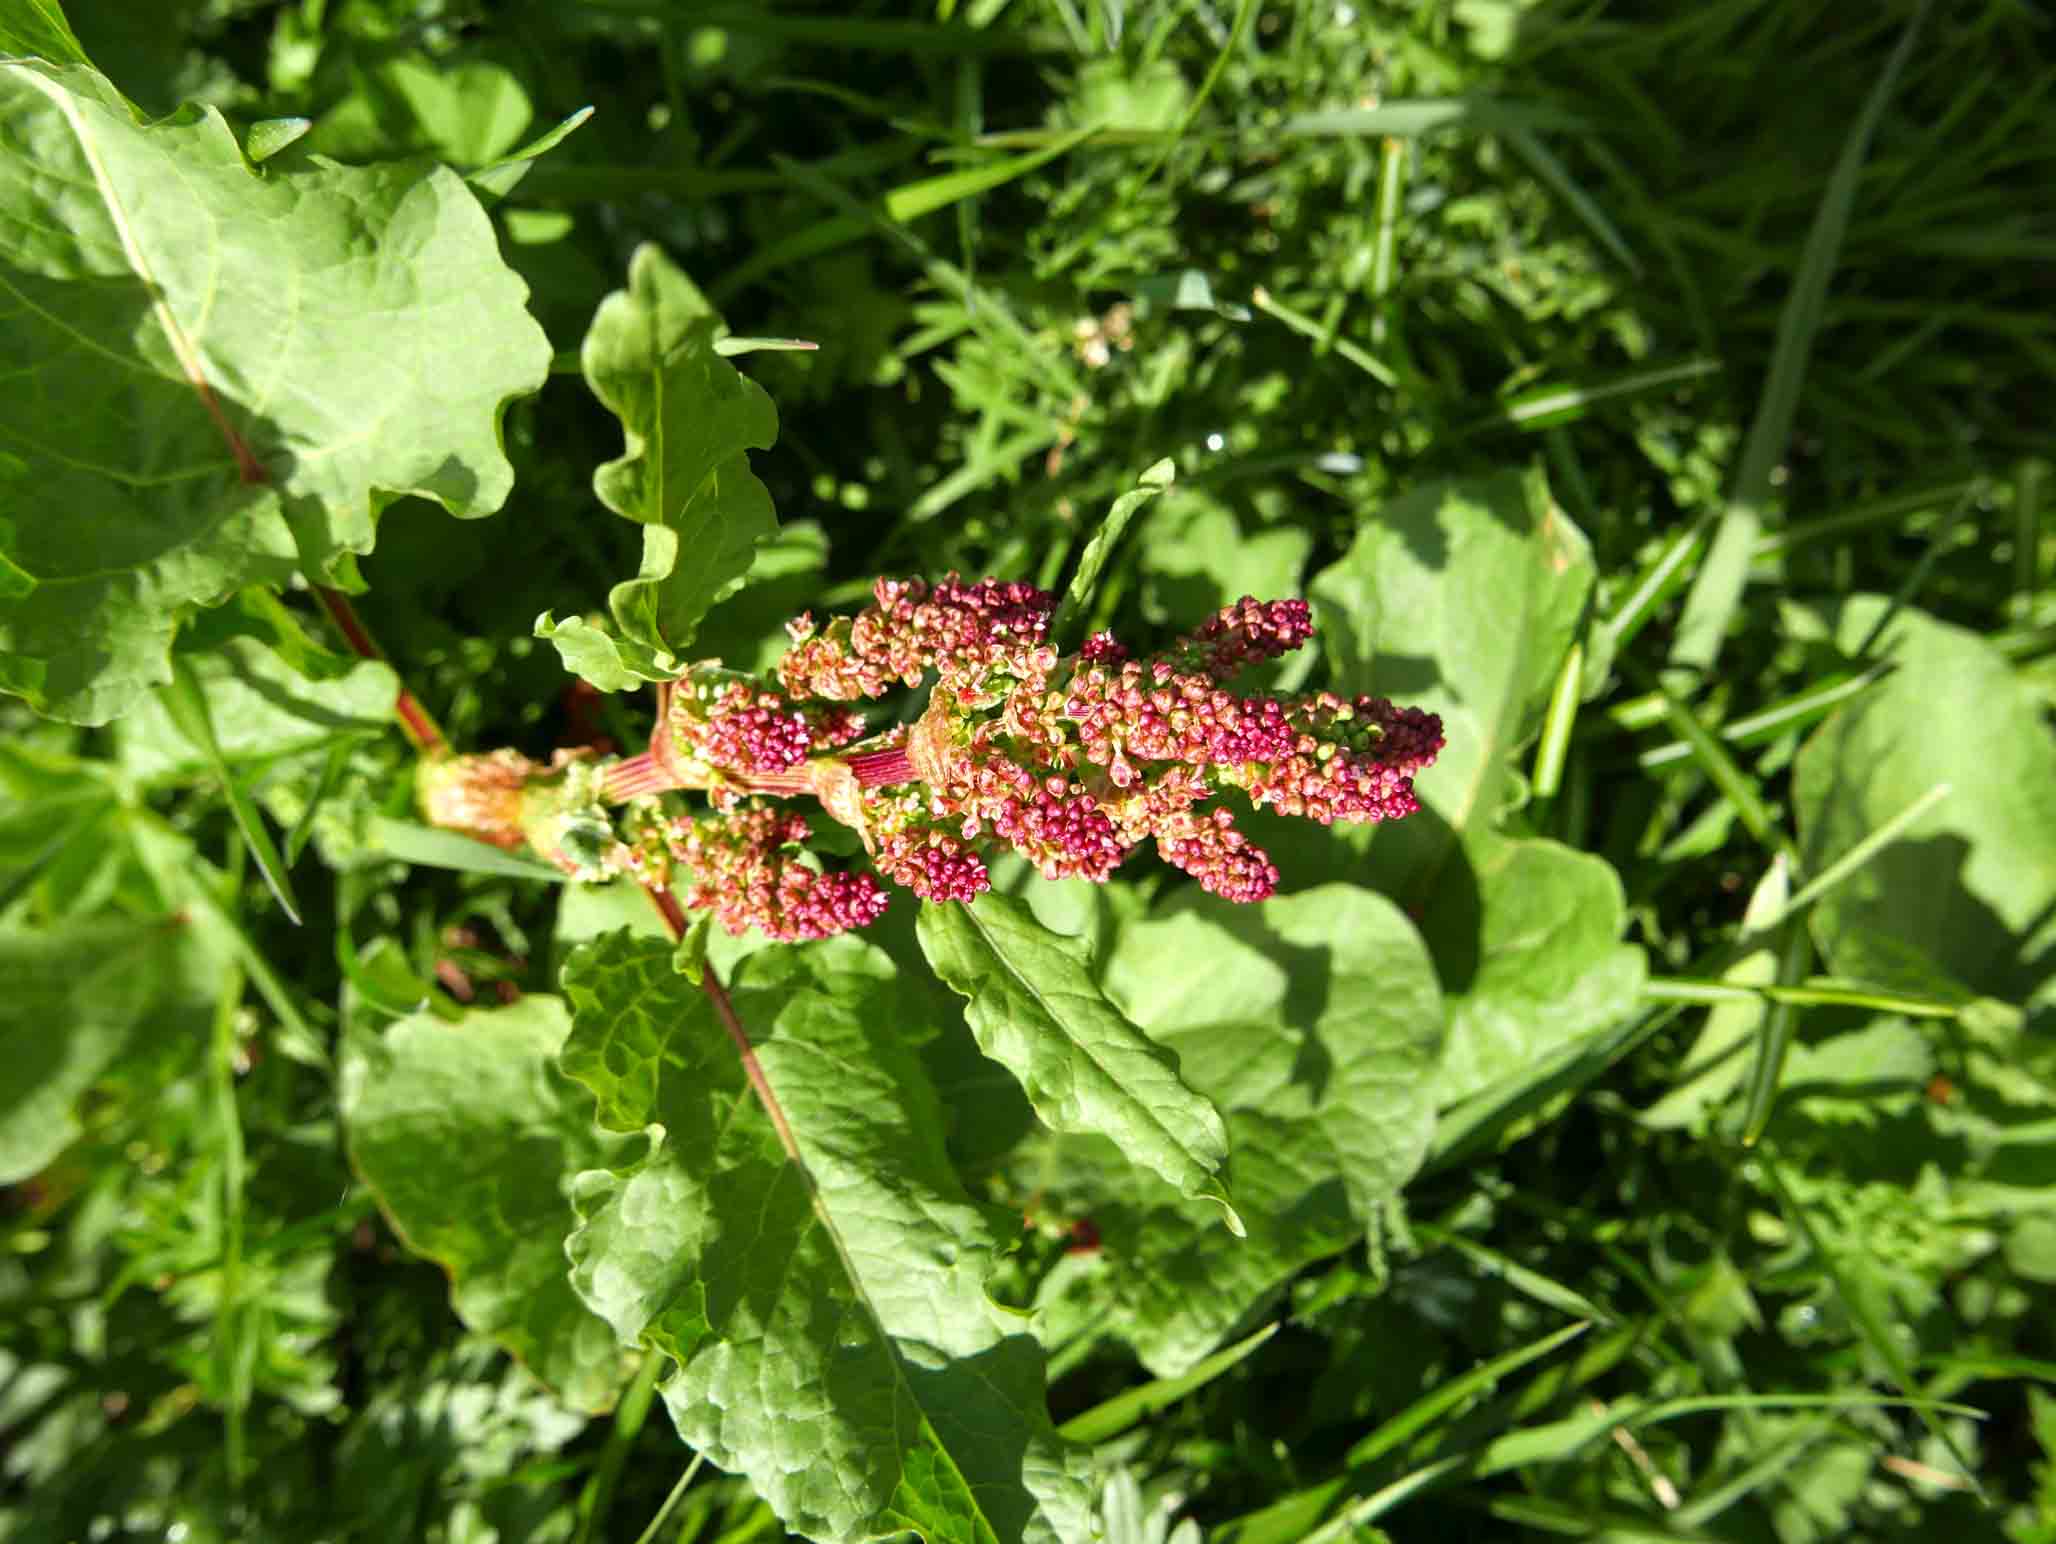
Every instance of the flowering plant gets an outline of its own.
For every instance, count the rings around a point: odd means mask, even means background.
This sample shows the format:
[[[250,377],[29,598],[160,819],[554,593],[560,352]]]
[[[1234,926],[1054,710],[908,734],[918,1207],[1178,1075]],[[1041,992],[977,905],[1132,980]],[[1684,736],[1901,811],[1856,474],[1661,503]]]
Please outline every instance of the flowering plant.
[[[507,750],[425,761],[420,786],[427,819],[504,847],[528,846],[578,879],[625,873],[656,890],[682,889],[686,908],[707,911],[733,934],[755,927],[778,940],[820,939],[874,921],[889,902],[873,871],[824,866],[806,814],[781,801],[805,796],[858,834],[876,872],[929,902],[965,901],[990,888],[987,857],[999,848],[1017,852],[1044,876],[1103,882],[1145,842],[1208,891],[1236,903],[1269,898],[1280,878],[1267,853],[1238,829],[1225,795],[1321,823],[1394,820],[1417,809],[1411,779],[1443,746],[1440,718],[1369,695],[1239,695],[1227,685],[1248,668],[1302,647],[1314,633],[1306,601],[1240,599],[1157,651],[1138,653],[1106,631],[1066,655],[1049,638],[1056,597],[1026,582],[879,578],[872,603],[852,618],[794,617],[774,685],[703,663],[661,685],[658,717],[646,752],[602,765],[574,752],[543,766]],[[873,736],[848,704],[922,686],[934,676],[924,711]],[[682,813],[667,794],[703,791],[709,809]]]

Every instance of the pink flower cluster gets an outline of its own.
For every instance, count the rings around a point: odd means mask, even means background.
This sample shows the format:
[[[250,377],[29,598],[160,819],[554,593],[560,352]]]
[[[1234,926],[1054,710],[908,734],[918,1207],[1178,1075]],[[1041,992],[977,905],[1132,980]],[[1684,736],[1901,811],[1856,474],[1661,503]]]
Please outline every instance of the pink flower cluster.
[[[812,940],[867,925],[881,915],[890,898],[869,873],[816,869],[802,857],[811,830],[805,817],[793,811],[750,801],[710,818],[676,820],[669,831],[671,851],[692,871],[692,884],[683,901],[688,908],[708,909],[726,930],[738,936],[753,925],[778,941]]]
[[[842,701],[883,696],[896,686],[917,687],[930,667],[938,670],[940,690],[968,701],[982,698],[987,678],[998,673],[1018,678],[1054,667],[1056,654],[1043,643],[1055,598],[1030,584],[990,579],[966,585],[953,573],[931,586],[919,579],[879,579],[874,586],[875,601],[853,618],[832,620],[825,629],[817,629],[811,614],[802,614],[787,625],[792,644],[779,666],[780,680],[790,698]]]
[[[1237,829],[1230,809],[1207,802],[1234,788],[1256,805],[1325,822],[1395,819],[1416,809],[1411,776],[1432,761],[1443,743],[1439,719],[1371,697],[1238,695],[1225,685],[1240,672],[1305,645],[1314,630],[1306,602],[1239,600],[1156,654],[1139,657],[1109,633],[1097,634],[1065,660],[1045,640],[1053,598],[1024,585],[964,584],[953,574],[930,589],[916,581],[879,580],[875,605],[822,631],[804,616],[792,625],[795,646],[781,666],[781,682],[792,698],[877,695],[937,670],[937,689],[903,749],[852,754],[863,821],[881,871],[931,900],[986,887],[978,846],[1011,847],[1047,877],[1103,881],[1145,840],[1209,891],[1240,902],[1272,895],[1280,876],[1266,853]]]
[[[1417,810],[1412,778],[1443,746],[1440,719],[1372,696],[1238,694],[1229,685],[1241,672],[1304,646],[1314,629],[1305,601],[1240,599],[1157,651],[1140,653],[1104,631],[1064,658],[1048,640],[1054,597],[1025,583],[878,579],[873,602],[853,618],[792,621],[778,689],[705,665],[670,686],[648,754],[588,770],[535,767],[512,754],[456,759],[422,786],[430,817],[508,846],[526,838],[575,874],[614,868],[662,889],[681,866],[685,905],[708,910],[732,933],[756,926],[777,940],[816,938],[871,922],[888,898],[870,871],[826,869],[809,852],[807,819],[765,799],[812,795],[828,815],[858,830],[877,872],[929,902],[965,901],[989,888],[988,854],[1010,848],[1047,877],[1104,881],[1145,841],[1208,891],[1237,903],[1273,895],[1280,872],[1220,800],[1232,791],[1254,806],[1323,823],[1389,821]],[[921,717],[858,746],[864,723],[845,703],[923,684],[932,671],[936,683]],[[713,812],[683,819],[641,803],[622,842],[601,807],[686,787],[706,791]]]
[[[667,757],[674,765],[696,763],[718,772],[744,775],[778,773],[798,766],[813,753],[837,749],[863,736],[864,718],[839,705],[812,704],[796,708],[780,694],[718,671],[702,670],[674,684],[669,692],[664,730]]]

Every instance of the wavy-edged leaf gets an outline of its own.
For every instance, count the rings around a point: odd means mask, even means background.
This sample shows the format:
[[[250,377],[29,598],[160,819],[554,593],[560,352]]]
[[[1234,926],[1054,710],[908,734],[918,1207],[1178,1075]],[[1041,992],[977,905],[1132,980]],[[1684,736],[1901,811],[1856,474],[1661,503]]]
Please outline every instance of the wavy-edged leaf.
[[[617,637],[605,627],[575,616],[558,621],[547,611],[535,620],[534,636],[553,642],[566,669],[604,693],[638,689],[644,684],[676,680],[683,665],[670,654],[634,640]]]
[[[1226,1113],[1248,1238],[1227,1239],[1204,1206],[1171,1200],[1141,1179],[1105,1142],[1064,1142],[1051,1200],[1091,1217],[1108,1258],[1118,1331],[1157,1375],[1182,1374],[1243,1323],[1299,1268],[1358,1244],[1425,1155],[1433,1122],[1432,1075],[1442,1031],[1441,1003],[1427,949],[1399,909],[1376,893],[1338,883],[1246,908],[1204,897],[1167,917],[1132,923],[1120,931],[1107,965],[1107,989],[1157,1041],[1176,1053],[1186,1078]]]
[[[303,564],[317,578],[373,546],[377,514],[397,494],[418,494],[465,518],[497,510],[512,482],[498,434],[503,404],[543,383],[550,350],[475,198],[451,171],[417,164],[254,171],[219,112],[195,107],[145,126],[98,73],[15,61],[0,70],[0,355],[27,363],[0,374],[0,448],[27,465],[0,493],[0,518],[12,527],[5,558],[32,587],[0,599],[0,687],[73,722],[104,723],[169,676],[168,645],[181,617],[252,582],[277,582]]]
[[[985,1296],[1007,1218],[975,1205],[959,1186],[942,1147],[943,1115],[904,1021],[908,1009],[877,953],[860,946],[757,954],[738,966],[732,1002],[796,1146],[797,1162],[750,1088],[737,1049],[705,995],[675,971],[669,942],[616,932],[576,951],[563,976],[575,1020],[563,1067],[595,1094],[602,1127],[649,1135],[640,1161],[581,1175],[575,1199],[582,1220],[570,1243],[573,1284],[622,1336],[665,1350],[682,1364],[662,1389],[682,1437],[718,1465],[745,1473],[790,1529],[824,1541],[872,1539],[915,1528],[933,1543],[1082,1540],[1089,1535],[1083,1454],[1057,1439],[1044,1406],[1042,1350]]]
[[[654,245],[644,245],[631,258],[628,288],[603,300],[581,346],[581,366],[591,389],[623,425],[627,450],[595,472],[594,489],[608,509],[645,527],[641,574],[612,589],[609,606],[625,635],[653,649],[675,653],[689,645],[706,610],[741,583],[757,545],[777,528],[769,493],[750,469],[747,450],[768,448],[776,438],[777,415],[768,395],[714,350],[720,321],[699,291]]]
[[[981,1050],[1015,1075],[1040,1119],[1054,1131],[1107,1136],[1132,1162],[1144,1165],[1184,1196],[1209,1201],[1237,1236],[1245,1229],[1225,1186],[1228,1136],[1218,1110],[1182,1077],[1177,1058],[1142,1032],[1099,987],[1088,967],[1088,947],[1080,940],[1048,929],[1020,902],[990,891],[968,904],[924,906],[918,920],[919,942],[940,979],[970,1001],[965,1016]]]
[[[576,1220],[566,1192],[572,1175],[605,1160],[608,1145],[593,1131],[588,1100],[556,1071],[555,1061],[571,1025],[560,1000],[531,994],[508,1006],[469,1011],[453,1022],[422,1011],[354,1041],[341,1066],[340,1101],[353,1163],[408,1247],[441,1263],[450,1275],[452,1306],[470,1328],[497,1341],[570,1404],[591,1411],[610,1406],[625,1376],[624,1353],[608,1323],[588,1311],[571,1287],[563,1249]]]

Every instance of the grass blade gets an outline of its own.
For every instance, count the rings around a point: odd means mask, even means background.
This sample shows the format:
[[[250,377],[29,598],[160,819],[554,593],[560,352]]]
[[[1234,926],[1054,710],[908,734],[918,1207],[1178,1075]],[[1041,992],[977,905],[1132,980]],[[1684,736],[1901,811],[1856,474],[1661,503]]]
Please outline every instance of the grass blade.
[[[1040,149],[1030,153],[905,184],[886,193],[881,204],[887,217],[898,222],[908,222],[1008,183],[1065,154],[1098,131],[1098,123],[1073,130]]]
[[[284,863],[259,812],[228,766],[215,733],[203,688],[188,662],[175,654],[172,659],[172,679],[162,690],[161,699],[174,724],[205,757],[219,784],[243,839],[276,902],[292,923],[299,926],[302,916]]]
[[[1672,664],[1705,673],[1718,658],[1725,632],[1741,600],[1750,555],[1757,542],[1775,471],[1788,443],[1807,366],[1873,134],[1910,57],[1927,9],[1927,0],[1921,0],[1848,136],[1816,213],[1779,324],[1769,372],[1720,523],[1687,599],[1670,656]]]
[[[1275,1334],[1281,1325],[1274,1323],[1208,1357],[1181,1377],[1160,1379],[1120,1393],[1064,1423],[1057,1430],[1066,1440],[1095,1445],[1119,1436],[1145,1417],[1165,1408],[1212,1381],[1255,1352]]]

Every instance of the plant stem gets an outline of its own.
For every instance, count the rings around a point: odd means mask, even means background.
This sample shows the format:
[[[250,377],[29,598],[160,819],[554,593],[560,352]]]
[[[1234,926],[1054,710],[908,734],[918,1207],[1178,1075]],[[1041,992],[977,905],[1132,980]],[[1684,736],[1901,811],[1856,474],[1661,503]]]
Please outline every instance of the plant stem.
[[[665,1526],[677,1508],[704,1461],[704,1453],[696,1453],[644,1531],[638,1537],[636,1544],[654,1544]]]
[[[436,721],[415,695],[402,682],[393,708],[408,739],[419,755],[436,759],[448,753],[448,742]],[[340,591],[329,587],[313,586],[313,592],[354,653],[365,659],[385,661],[386,656],[364,626],[347,596]]]
[[[789,797],[815,794],[819,789],[809,768],[823,761],[839,761],[856,775],[858,786],[867,788],[917,779],[904,745],[807,762],[779,772],[722,772],[722,784],[744,793]],[[616,802],[672,790],[705,788],[710,784],[698,774],[670,767],[654,749],[624,760],[607,769],[602,785],[606,799]]]
[[[700,984],[734,1045],[753,1092],[768,1115],[788,1157],[806,1173],[795,1138],[783,1110],[763,1072],[747,1034],[715,969],[710,962],[703,970]],[[645,883],[643,889],[657,910],[674,942],[682,941],[690,924],[672,891]]]

